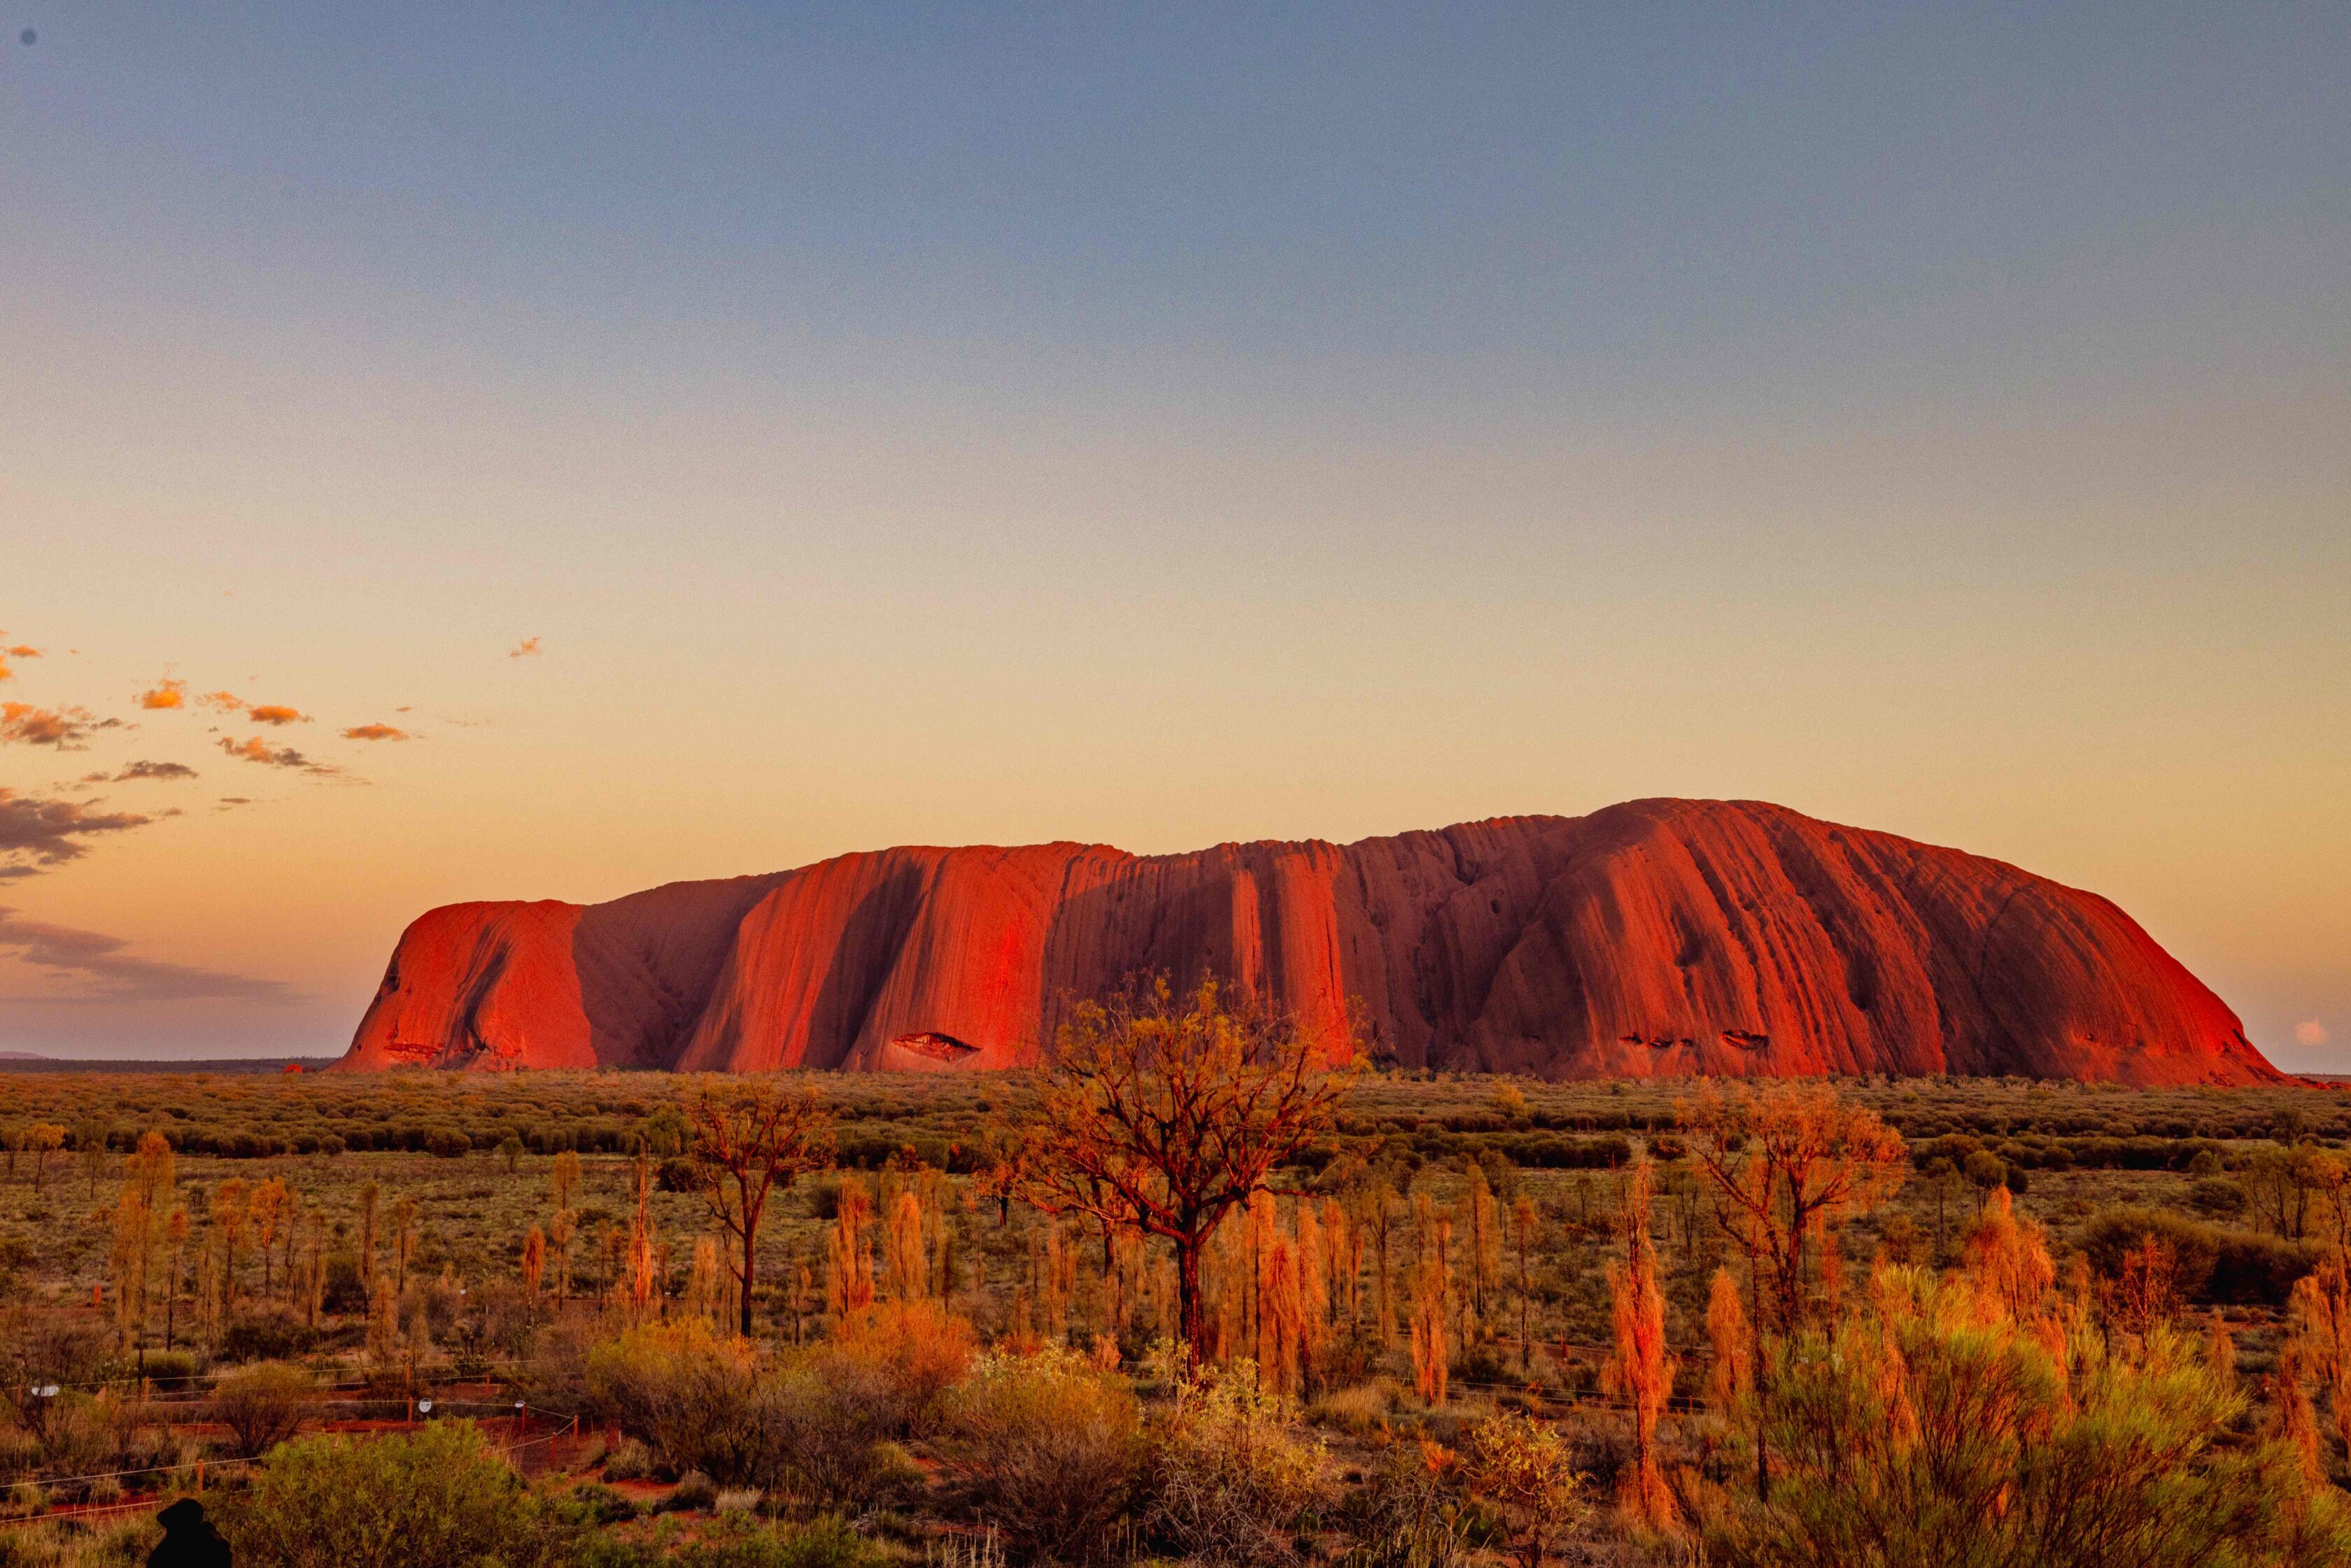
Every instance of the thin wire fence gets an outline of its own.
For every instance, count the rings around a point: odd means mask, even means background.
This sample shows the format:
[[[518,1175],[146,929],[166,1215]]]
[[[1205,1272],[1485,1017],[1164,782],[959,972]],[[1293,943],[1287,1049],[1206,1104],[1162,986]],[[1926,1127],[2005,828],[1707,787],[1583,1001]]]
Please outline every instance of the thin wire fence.
[[[494,1418],[514,1419],[517,1424],[516,1441],[491,1445],[511,1462],[527,1451],[580,1437],[581,1419],[578,1413],[557,1411],[519,1403],[502,1405],[475,1401],[466,1402],[494,1412]],[[172,1464],[141,1467],[24,1482],[47,1492],[111,1480],[120,1483],[129,1479],[193,1474],[200,1491],[208,1474],[237,1470],[259,1461],[257,1458],[208,1458]],[[162,1488],[156,1487],[141,1495],[106,1503],[68,1505],[37,1515],[0,1519],[0,1528],[19,1527],[58,1519],[84,1520],[153,1509]],[[460,1419],[463,1412],[445,1408],[436,1398],[423,1414],[427,1420],[443,1416]],[[528,1437],[529,1421],[535,1416],[548,1420],[557,1427],[536,1437]]]

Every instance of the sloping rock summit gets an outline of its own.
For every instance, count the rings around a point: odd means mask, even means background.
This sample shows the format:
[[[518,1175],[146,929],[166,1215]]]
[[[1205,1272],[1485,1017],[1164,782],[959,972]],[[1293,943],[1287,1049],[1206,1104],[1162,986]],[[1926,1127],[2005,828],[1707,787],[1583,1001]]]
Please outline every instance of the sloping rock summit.
[[[1139,972],[1228,975],[1318,1025],[1336,1025],[1353,1002],[1374,1052],[1405,1064],[1575,1077],[1944,1072],[2108,1080],[2143,1085],[2277,1081],[2230,1009],[2112,903],[1992,860],[1808,818],[1767,803],[1655,800],[1572,817],[1503,818],[1353,844],[1257,842],[1150,858],[1088,845],[888,849],[763,876],[668,885],[602,904],[473,903],[431,910],[407,929],[341,1067],[967,1070],[1032,1062],[1070,998],[1101,995]]]

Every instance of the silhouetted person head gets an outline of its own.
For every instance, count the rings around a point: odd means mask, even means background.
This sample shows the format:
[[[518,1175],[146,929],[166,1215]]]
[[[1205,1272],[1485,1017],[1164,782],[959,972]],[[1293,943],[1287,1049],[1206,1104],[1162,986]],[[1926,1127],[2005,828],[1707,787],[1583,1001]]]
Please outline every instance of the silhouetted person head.
[[[184,1498],[162,1510],[157,1518],[166,1532],[162,1541],[147,1557],[148,1568],[228,1568],[233,1561],[228,1544],[206,1519],[202,1502]]]

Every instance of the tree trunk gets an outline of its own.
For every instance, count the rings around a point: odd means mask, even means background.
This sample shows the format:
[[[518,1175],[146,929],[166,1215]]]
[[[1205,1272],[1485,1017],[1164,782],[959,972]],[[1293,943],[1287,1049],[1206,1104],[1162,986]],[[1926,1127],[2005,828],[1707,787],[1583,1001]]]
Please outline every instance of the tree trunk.
[[[1519,1356],[1522,1378],[1530,1375],[1529,1300],[1524,1252],[1522,1249],[1520,1254],[1519,1301]]]
[[[1207,1362],[1208,1348],[1205,1343],[1200,1296],[1199,1255],[1202,1240],[1197,1234],[1173,1239],[1176,1258],[1181,1331],[1196,1365]]]
[[[743,1230],[743,1255],[740,1274],[740,1299],[738,1303],[739,1334],[747,1340],[753,1333],[753,1291],[756,1266],[756,1227],[747,1222]]]
[[[1761,1306],[1761,1259],[1750,1253],[1750,1291],[1754,1342],[1754,1396],[1756,1404],[1756,1487],[1759,1502],[1769,1502],[1768,1442],[1766,1432],[1769,1370]]]

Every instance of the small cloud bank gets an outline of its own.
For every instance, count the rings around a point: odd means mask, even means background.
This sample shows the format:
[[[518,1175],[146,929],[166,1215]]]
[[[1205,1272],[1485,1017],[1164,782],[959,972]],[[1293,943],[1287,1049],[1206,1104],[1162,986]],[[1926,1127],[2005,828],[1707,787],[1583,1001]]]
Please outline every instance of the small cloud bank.
[[[174,780],[199,777],[195,769],[179,763],[135,760],[104,780],[117,782],[149,780]]]
[[[145,826],[152,819],[140,813],[97,811],[75,801],[25,796],[0,786],[0,883],[27,877],[78,859],[88,852],[89,841],[98,836]]]
[[[2309,1048],[2324,1047],[2330,1042],[2330,1033],[2320,1019],[2314,1017],[2297,1023],[2293,1030],[2293,1038],[2297,1045]]]
[[[220,748],[233,758],[251,763],[301,771],[321,777],[348,778],[347,770],[339,767],[314,761],[292,747],[273,747],[261,737],[256,737],[242,741],[225,737],[217,742]]]
[[[246,717],[253,722],[278,727],[291,724],[310,722],[309,717],[290,706],[279,705],[257,705],[246,710]]]
[[[515,659],[541,653],[541,639],[536,635],[525,639],[510,651],[508,656]]]
[[[99,720],[88,710],[74,706],[54,710],[37,707],[27,703],[0,703],[0,741],[55,747],[58,749],[78,749],[90,733],[121,727],[120,719]]]
[[[145,710],[172,710],[183,708],[186,703],[186,682],[166,677],[140,695],[139,706]]]
[[[244,700],[233,693],[225,690],[204,694],[194,699],[198,706],[215,712],[237,712],[246,707]]]
[[[128,941],[100,934],[23,919],[11,908],[0,904],[0,952],[13,952],[23,961],[78,984],[74,992],[57,997],[12,999],[75,1002],[172,1002],[220,999],[256,1003],[285,1003],[300,999],[285,983],[137,957],[127,954]]]
[[[344,739],[365,741],[402,741],[417,738],[412,732],[381,723],[370,723],[340,731]]]

